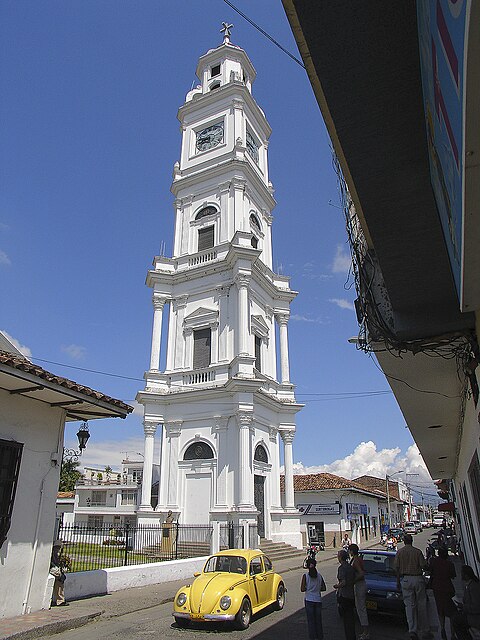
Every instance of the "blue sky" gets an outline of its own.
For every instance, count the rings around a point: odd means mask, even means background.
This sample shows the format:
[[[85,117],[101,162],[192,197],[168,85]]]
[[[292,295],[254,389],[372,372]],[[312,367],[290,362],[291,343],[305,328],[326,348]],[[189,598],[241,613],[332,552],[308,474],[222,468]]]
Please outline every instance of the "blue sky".
[[[245,49],[258,72],[253,92],[273,128],[269,149],[270,172],[278,205],[274,211],[274,268],[291,276],[291,287],[299,291],[289,326],[291,372],[299,400],[307,404],[298,417],[294,453],[298,470],[323,468],[346,474],[354,469],[382,473],[402,468],[417,473],[422,466],[403,418],[391,393],[354,399],[316,395],[390,390],[374,361],[346,341],[358,331],[353,307],[354,287],[347,283],[349,255],[328,138],[305,71],[220,0],[133,1],[117,0],[45,1],[4,0],[0,5],[1,66],[0,135],[1,190],[0,195],[0,328],[31,351],[33,360],[48,369],[131,403],[149,364],[152,315],[151,292],[144,284],[146,272],[163,242],[171,256],[173,224],[172,168],[180,153],[180,133],[176,113],[191,88],[199,56],[221,43],[221,21],[233,22],[232,42]],[[124,452],[142,451],[143,431],[139,414],[125,420],[93,421],[84,463],[119,463]],[[299,56],[280,0],[236,1],[236,5],[290,51]],[[77,423],[67,427],[67,442],[74,445]],[[60,365],[106,372],[135,380],[96,374]]]

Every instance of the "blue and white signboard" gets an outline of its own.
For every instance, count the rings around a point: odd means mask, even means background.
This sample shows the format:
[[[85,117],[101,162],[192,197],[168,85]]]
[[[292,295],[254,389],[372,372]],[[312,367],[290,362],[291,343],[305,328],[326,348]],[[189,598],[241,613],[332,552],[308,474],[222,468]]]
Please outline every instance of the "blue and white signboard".
[[[422,0],[417,3],[417,11],[423,93],[430,167],[431,181],[447,247],[459,299],[461,294],[464,194],[464,175],[465,67],[467,18],[470,12],[470,0]]]

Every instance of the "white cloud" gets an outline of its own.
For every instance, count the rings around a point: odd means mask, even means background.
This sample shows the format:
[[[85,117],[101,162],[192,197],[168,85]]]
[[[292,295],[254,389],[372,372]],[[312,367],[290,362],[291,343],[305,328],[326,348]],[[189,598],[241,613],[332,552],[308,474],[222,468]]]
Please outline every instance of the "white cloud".
[[[125,402],[134,408],[133,409],[132,415],[136,415],[142,417],[143,419],[144,413],[144,405],[140,404],[135,400],[130,400]]]
[[[5,330],[1,330],[2,332],[5,336],[22,354],[28,358],[32,358],[32,353],[29,347],[23,345],[16,339],[7,332]]]
[[[89,441],[80,459],[81,469],[85,466],[103,468],[106,466],[111,466],[113,470],[119,472],[122,460],[127,457],[131,460],[143,460],[144,444],[144,438],[140,436],[119,440]],[[155,439],[154,464],[159,464],[160,444],[158,433]],[[64,444],[66,448],[71,447],[77,449],[79,444],[73,440]]]
[[[84,358],[86,353],[86,349],[85,347],[73,344],[61,347],[61,350],[70,357],[75,360],[80,360]]]
[[[338,306],[339,308],[343,309],[354,310],[354,304],[349,301],[345,299],[344,299],[333,298],[328,301]]]
[[[4,265],[9,266],[11,265],[11,261],[7,254],[2,250],[0,248],[0,265]]]
[[[337,475],[350,479],[364,475],[369,475],[384,478],[386,474],[393,474],[401,469],[403,473],[395,474],[401,479],[405,480],[405,474],[419,474],[414,477],[409,476],[408,480],[414,485],[421,485],[432,481],[429,473],[416,445],[411,445],[404,454],[399,447],[377,450],[376,444],[372,441],[359,443],[352,453],[348,454],[345,458],[336,460],[331,463],[321,465],[307,466],[300,462],[294,464],[294,473],[300,475],[328,472]]]
[[[347,273],[350,268],[351,264],[351,257],[349,253],[347,253],[342,245],[337,245],[336,252],[333,262],[332,267],[332,273]]]
[[[292,314],[289,318],[293,321],[311,323],[326,324],[328,323],[320,318],[311,318],[303,315],[297,314]]]

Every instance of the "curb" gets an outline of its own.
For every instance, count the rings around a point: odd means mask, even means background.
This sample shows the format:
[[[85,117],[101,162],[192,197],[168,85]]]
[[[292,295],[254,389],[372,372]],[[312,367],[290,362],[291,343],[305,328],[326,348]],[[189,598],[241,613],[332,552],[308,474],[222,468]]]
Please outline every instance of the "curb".
[[[100,617],[105,611],[98,611],[75,618],[49,623],[10,635],[1,637],[1,640],[28,640],[54,634],[59,633],[80,627],[95,619]]]

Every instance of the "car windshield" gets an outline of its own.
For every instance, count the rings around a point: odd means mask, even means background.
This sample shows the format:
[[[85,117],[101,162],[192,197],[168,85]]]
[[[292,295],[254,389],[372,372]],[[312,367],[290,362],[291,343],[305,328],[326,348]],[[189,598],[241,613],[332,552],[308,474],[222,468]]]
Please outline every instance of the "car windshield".
[[[395,575],[394,562],[395,556],[391,555],[377,554],[364,554],[363,557],[364,570],[366,574]]]
[[[400,529],[390,529],[389,534],[397,536],[398,535],[402,533],[402,530]]]
[[[217,572],[221,572],[241,574],[246,574],[247,568],[247,563],[246,559],[240,556],[222,556],[212,556],[207,562],[205,566],[204,573]]]

